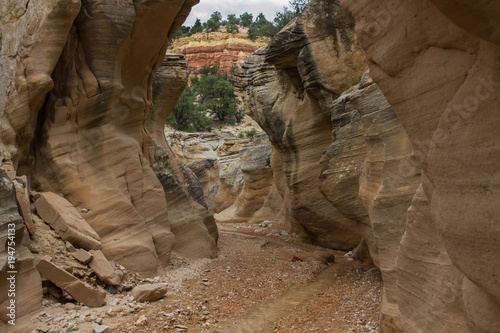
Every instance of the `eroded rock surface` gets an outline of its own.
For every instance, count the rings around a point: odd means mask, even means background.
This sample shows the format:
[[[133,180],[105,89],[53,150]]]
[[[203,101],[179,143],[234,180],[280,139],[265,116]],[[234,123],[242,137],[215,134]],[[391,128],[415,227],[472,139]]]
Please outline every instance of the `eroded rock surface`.
[[[398,262],[398,288],[400,329],[397,323],[387,323],[387,329],[415,332],[497,332],[500,328],[500,320],[493,313],[500,313],[500,265],[496,254],[500,252],[499,207],[499,163],[500,137],[497,133],[500,120],[498,116],[500,88],[498,25],[492,23],[498,20],[499,10],[492,2],[482,1],[465,5],[464,1],[419,0],[410,2],[342,1],[343,5],[354,15],[360,43],[366,51],[373,78],[392,105],[410,140],[416,156],[422,167],[421,188],[414,197],[408,216],[406,231],[402,240]]]
[[[151,131],[151,141],[147,149],[153,162],[152,167],[165,192],[171,229],[176,238],[174,250],[184,256],[191,257],[214,257],[218,254],[216,245],[218,237],[217,227],[212,214],[208,209],[202,186],[196,174],[182,160],[178,160],[170,145],[167,143],[164,131],[164,125],[168,116],[176,104],[171,101],[176,101],[183,91],[187,84],[187,70],[186,63],[180,55],[167,54],[162,66],[154,78],[153,107],[146,122]]]
[[[162,63],[168,41],[185,20],[196,0],[166,1],[106,1],[83,0],[17,1],[7,0],[0,3],[1,22],[0,43],[0,81],[4,91],[0,95],[0,161],[7,177],[28,176],[21,183],[41,193],[51,192],[65,199],[80,212],[85,211],[84,218],[100,239],[104,256],[143,276],[158,275],[168,264],[175,238],[170,229],[165,192],[152,168],[154,145],[144,123],[151,108],[153,75]],[[19,262],[25,266],[19,269],[17,299],[24,300],[27,294],[24,285],[29,282],[31,289],[39,285],[39,277],[33,280],[33,266],[25,249],[21,245],[22,236],[19,232],[17,245],[20,251]],[[18,308],[17,318],[20,323],[33,308],[30,302],[39,302],[38,291],[28,290],[31,299]],[[23,200],[20,205],[30,233],[37,230],[29,225],[29,200]],[[19,190],[19,199],[26,199],[26,187],[24,193]],[[206,236],[211,239],[209,249],[213,251],[214,241],[212,236]],[[44,224],[33,216],[37,228]],[[43,236],[32,234],[33,238],[43,240]],[[1,288],[5,288],[5,279],[1,279]],[[50,249],[50,241],[43,244]]]
[[[14,184],[4,170],[0,166],[0,280],[0,332],[28,332],[32,327],[30,317],[42,310],[42,287],[40,275],[35,267],[34,257],[22,241],[28,237],[22,218],[18,211],[18,206],[16,202]]]
[[[332,128],[329,121],[332,104],[337,97],[350,86],[353,79],[360,78],[365,70],[364,55],[354,36],[354,20],[345,13],[337,2],[312,1],[305,9],[303,15],[274,37],[268,45],[252,54],[243,65],[237,83],[241,95],[246,96],[245,107],[247,111],[267,133],[273,146],[271,162],[276,188],[283,199],[282,218],[296,231],[306,235],[324,246],[340,249],[353,249],[361,239],[357,222],[339,212],[320,192],[319,179],[322,168],[320,162],[323,150],[330,144]]]
[[[183,54],[189,64],[190,69],[194,70],[198,70],[205,66],[217,65],[220,71],[229,74],[232,67],[240,64],[253,52],[265,44],[261,39],[253,41],[246,35],[221,32],[212,32],[210,33],[198,33],[188,37],[178,39],[173,42],[172,48],[172,52]]]
[[[336,100],[332,109],[332,143],[325,151],[322,161],[324,168],[320,178],[320,189],[327,199],[346,216],[355,220],[359,223],[364,242],[368,247],[371,259],[381,270],[384,282],[381,310],[383,322],[396,322],[398,315],[397,261],[401,238],[405,232],[408,208],[420,183],[420,168],[414,160],[412,147],[404,130],[395,113],[376,84],[371,79],[366,72],[359,85],[352,87]]]
[[[270,193],[273,186],[273,172],[271,168],[271,145],[267,135],[264,133],[255,138],[249,143],[241,148],[239,152],[241,170],[243,181],[243,185],[235,202],[215,216],[217,222],[233,222],[246,221],[259,222],[269,217],[265,216],[254,217],[263,207]],[[272,216],[273,219],[277,212]],[[258,215],[265,215],[261,213]]]

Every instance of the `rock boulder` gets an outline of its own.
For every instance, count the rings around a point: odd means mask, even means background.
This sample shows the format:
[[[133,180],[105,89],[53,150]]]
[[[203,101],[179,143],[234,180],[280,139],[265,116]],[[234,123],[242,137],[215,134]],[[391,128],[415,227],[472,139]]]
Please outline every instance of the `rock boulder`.
[[[50,192],[40,193],[39,199],[35,203],[35,205],[38,215],[58,233],[64,241],[68,241],[75,246],[88,250],[94,249],[97,250],[102,248],[100,238],[97,234],[87,222],[74,207],[70,202],[56,194]]]

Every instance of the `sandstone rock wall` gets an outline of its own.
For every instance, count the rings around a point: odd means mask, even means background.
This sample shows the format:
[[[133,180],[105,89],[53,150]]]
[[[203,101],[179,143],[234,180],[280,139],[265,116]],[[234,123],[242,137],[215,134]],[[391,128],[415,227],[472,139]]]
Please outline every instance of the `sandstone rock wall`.
[[[267,46],[255,52],[242,66],[237,84],[241,94],[245,99],[245,107],[247,111],[267,133],[273,146],[272,168],[277,189],[283,199],[283,217],[293,230],[306,235],[319,243],[332,248],[351,249],[359,243],[360,237],[358,224],[354,220],[343,215],[321,194],[319,186],[319,178],[322,168],[320,162],[323,150],[328,147],[331,140],[330,109],[334,100],[351,85],[352,79],[360,78],[365,69],[363,54],[354,37],[353,20],[341,10],[340,5],[335,2],[318,2],[314,1],[306,8],[303,16],[288,26],[271,40]],[[327,17],[324,13],[330,13]]]
[[[406,227],[407,210],[420,183],[420,168],[414,162],[411,145],[402,126],[393,110],[378,87],[373,82],[366,72],[359,84],[351,88],[336,100],[332,109],[332,143],[325,151],[322,161],[324,168],[320,177],[321,183],[321,190],[328,200],[346,216],[358,221],[364,241],[368,247],[372,260],[381,270],[384,283],[381,311],[383,324],[390,322],[397,322],[398,314],[397,260],[400,242]]]
[[[355,17],[358,40],[365,50],[374,84],[366,74],[360,84],[339,95],[347,89],[344,66],[355,63],[360,53],[348,54],[346,46],[358,45],[355,36],[342,28],[346,15],[335,9],[335,2],[311,1],[303,16],[272,39],[269,45],[255,52],[243,65],[237,82],[248,112],[268,134],[273,145],[272,168],[276,187],[284,198],[283,218],[293,227],[300,225],[310,233],[322,229],[323,241],[334,234],[322,218],[306,218],[300,209],[308,207],[306,200],[320,191],[344,218],[357,223],[372,260],[382,271],[384,282],[381,330],[385,332],[497,332],[500,324],[495,313],[499,313],[498,279],[500,268],[494,254],[499,253],[498,215],[498,161],[499,138],[494,129],[499,119],[495,113],[499,106],[500,87],[498,29],[494,22],[500,12],[490,2],[482,1],[469,6],[462,1],[420,1],[406,2],[349,1],[341,1]],[[316,152],[311,140],[317,145],[323,144],[324,154]],[[324,40],[325,35],[333,36],[333,42],[320,44]],[[314,164],[321,164],[320,172],[315,173]],[[314,45],[321,45],[322,53],[315,51]],[[320,120],[322,116],[331,117],[331,122]],[[309,178],[300,175],[302,170],[307,170]],[[348,61],[337,61],[345,54]],[[322,211],[318,203],[314,212]],[[303,221],[315,221],[313,226]],[[307,20],[316,14],[314,21]]]
[[[175,106],[177,100],[186,86],[188,77],[187,64],[182,55],[167,54],[161,66],[155,75],[153,83],[153,105],[146,121],[147,127],[151,130],[152,144],[148,148],[153,169],[165,192],[170,223],[172,231],[176,238],[176,244],[173,250],[186,257],[215,257],[217,253],[217,241],[218,237],[217,226],[205,200],[202,185],[194,171],[182,161],[179,161],[166,140],[164,129],[164,125],[169,114]]]
[[[241,162],[241,170],[243,181],[243,186],[234,203],[220,212],[215,217],[218,222],[237,222],[244,221],[259,222],[268,218],[274,218],[277,212],[267,213],[263,209],[273,187],[273,173],[271,167],[271,144],[265,132],[255,138],[249,143],[239,150],[239,155]],[[271,204],[269,201],[267,206]]]
[[[31,327],[30,317],[42,310],[42,287],[40,275],[34,266],[34,257],[24,244],[28,237],[22,218],[19,214],[15,194],[14,183],[0,166],[0,283],[0,332],[28,332]]]
[[[500,145],[500,137],[497,133],[500,89],[498,27],[495,23],[500,12],[494,2],[482,1],[467,4],[463,1],[418,0],[409,2],[395,1],[388,3],[380,1],[340,1],[356,18],[356,29],[360,43],[365,49],[373,78],[392,105],[409,138],[418,161],[422,167],[421,186],[412,200],[397,262],[398,294],[400,327],[395,323],[385,331],[426,332],[495,332],[499,330],[500,296],[498,278],[500,274],[500,265],[496,255],[499,251],[499,181],[498,160]]]
[[[0,81],[4,91],[0,95],[0,160],[7,176],[26,175],[25,183],[39,192],[52,192],[65,198],[78,210],[86,212],[84,218],[99,236],[105,256],[142,275],[157,275],[168,265],[171,249],[176,244],[168,219],[168,207],[164,189],[151,166],[154,162],[155,142],[145,128],[146,117],[151,109],[153,76],[163,60],[168,41],[184,21],[196,0],[175,1],[126,1],[122,2],[85,0],[14,1],[9,0],[0,2],[1,21],[0,42]],[[216,236],[213,220],[196,212],[196,222],[190,221],[200,233],[202,248],[205,256],[213,255]],[[20,260],[27,269],[20,269],[17,278],[19,287],[29,283],[32,289],[39,284],[39,275],[30,273],[33,267],[24,248],[20,247]],[[27,302],[18,313],[19,322],[34,308]],[[27,294],[23,286],[16,295],[21,301]],[[30,290],[32,300],[38,300],[35,291]],[[183,77],[172,78],[171,85],[177,85],[176,80]],[[194,193],[189,193],[189,202],[193,201]],[[5,279],[1,279],[1,288],[5,288]],[[181,179],[194,179],[190,174]],[[183,221],[175,216],[178,225]]]

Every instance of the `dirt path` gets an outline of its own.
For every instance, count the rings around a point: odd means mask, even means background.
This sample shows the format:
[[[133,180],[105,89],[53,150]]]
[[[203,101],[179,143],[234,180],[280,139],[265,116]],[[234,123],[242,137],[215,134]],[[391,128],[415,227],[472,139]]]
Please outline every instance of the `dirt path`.
[[[326,268],[313,280],[305,286],[295,286],[291,288],[283,294],[279,295],[276,299],[255,304],[243,317],[228,325],[221,324],[221,328],[217,330],[222,333],[225,332],[260,332],[264,333],[271,332],[275,332],[275,328],[273,324],[290,313],[297,307],[325,292],[330,287],[334,287],[337,280],[337,274],[342,273],[345,269],[348,261],[342,257],[337,263]],[[337,325],[340,332],[348,329],[347,325]]]
[[[202,332],[206,333],[247,332],[361,332],[378,332],[378,327],[381,281],[378,270],[371,270],[358,261],[349,260],[340,252],[335,252],[336,263],[326,265],[319,262],[294,262],[291,258],[299,253],[321,251],[326,249],[300,242],[297,238],[277,235],[266,236],[266,232],[254,233],[256,226],[234,225],[220,226],[219,257],[212,260],[205,259],[189,260],[173,256],[171,267],[167,275],[160,279],[169,285],[168,295],[159,301],[150,303],[137,303],[126,294],[108,295],[108,306],[97,309],[90,309],[78,306],[69,311],[66,304],[51,304],[46,307],[46,314],[42,317],[44,326],[56,327],[66,321],[79,332],[91,332],[98,323],[112,327],[109,332],[152,332]],[[59,332],[68,331],[62,327]],[[75,319],[67,320],[68,316]]]

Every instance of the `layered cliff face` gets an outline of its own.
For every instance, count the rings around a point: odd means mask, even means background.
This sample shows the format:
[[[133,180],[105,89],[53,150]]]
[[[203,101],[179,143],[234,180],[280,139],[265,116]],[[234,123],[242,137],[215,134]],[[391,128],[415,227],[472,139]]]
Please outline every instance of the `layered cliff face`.
[[[359,223],[364,242],[367,246],[372,260],[381,269],[384,285],[381,308],[382,320],[382,327],[391,327],[398,321],[398,293],[397,262],[401,239],[405,231],[407,211],[420,183],[420,169],[418,163],[414,163],[412,147],[404,130],[391,107],[378,87],[366,72],[359,85],[354,86],[339,97],[335,102],[332,109],[332,143],[325,151],[322,161],[324,168],[320,178],[320,189],[327,199],[346,216],[355,220]]]
[[[182,255],[191,258],[216,257],[218,233],[213,215],[209,211],[205,199],[202,186],[195,172],[182,161],[178,160],[165,138],[164,127],[167,118],[187,84],[188,75],[187,64],[182,55],[167,54],[162,64],[154,76],[153,85],[153,105],[146,120],[146,126],[150,131],[152,139],[152,146],[144,145],[150,148],[143,148],[151,153],[151,158],[154,162],[152,166],[155,173],[164,189],[167,202],[168,213],[171,229],[177,241],[173,250]]]
[[[173,42],[172,48],[172,52],[184,55],[189,65],[190,69],[197,70],[205,66],[209,66],[216,64],[221,71],[225,73],[229,73],[232,67],[241,64],[252,53],[266,43],[261,39],[254,41],[242,34],[236,34],[221,32],[213,32],[209,33],[198,33],[191,36],[178,39]]]
[[[232,205],[226,208],[219,213],[215,217],[218,222],[238,222],[242,221],[259,222],[266,218],[275,217],[277,212],[273,212],[272,214],[266,213],[262,210],[270,193],[273,186],[273,173],[271,167],[271,155],[272,149],[267,135],[264,133],[255,138],[249,143],[239,150],[239,154],[243,185],[240,190],[240,184],[235,184],[239,190],[238,197]]]
[[[500,102],[499,31],[496,22],[500,13],[493,3],[484,1],[466,5],[463,1],[418,0],[410,2],[342,1],[343,5],[354,15],[360,43],[366,51],[373,78],[392,105],[409,138],[418,161],[422,167],[421,186],[415,195],[408,213],[407,226],[401,244],[397,264],[399,316],[401,328],[395,325],[393,329],[409,332],[495,332],[500,331],[500,322],[496,314],[500,313],[500,266],[497,255],[500,251],[498,222],[499,215],[499,164],[500,136],[495,132],[500,120],[497,114]]]
[[[283,217],[293,225],[303,224],[306,230],[320,230],[332,238],[332,231],[321,218],[305,218],[296,207],[306,208],[305,200],[320,192],[344,218],[357,223],[372,260],[382,271],[384,282],[381,329],[385,332],[497,332],[500,324],[494,313],[499,313],[498,285],[499,268],[493,254],[499,253],[497,228],[498,210],[497,153],[500,143],[494,129],[498,122],[494,109],[498,109],[500,87],[498,29],[493,23],[499,12],[485,1],[475,6],[472,15],[461,1],[416,1],[387,3],[343,1],[356,18],[359,41],[366,51],[374,83],[366,74],[359,84],[339,96],[348,86],[334,85],[346,81],[337,75],[346,62],[332,62],[340,56],[339,45],[357,45],[356,37],[327,27],[341,27],[343,14],[317,1],[310,2],[303,17],[286,28],[265,47],[250,56],[239,75],[240,92],[245,98],[245,107],[269,135],[273,146],[272,168],[276,187],[284,198]],[[323,52],[310,52],[321,34],[336,37]],[[315,148],[304,137],[318,144],[324,143],[324,154],[313,153]],[[315,212],[321,212],[321,199],[316,199]],[[308,15],[318,15],[314,21],[306,24]],[[310,178],[300,178],[302,170],[307,170]],[[322,115],[328,116],[331,122],[317,120]],[[310,166],[320,162],[318,174]],[[358,58],[349,54],[350,64]]]
[[[269,44],[249,57],[242,67],[237,84],[241,94],[245,99],[245,108],[266,132],[270,139],[273,151],[271,165],[276,188],[284,200],[282,216],[286,222],[294,231],[307,235],[317,242],[331,248],[351,249],[359,243],[360,237],[358,223],[342,214],[320,193],[319,178],[322,168],[320,162],[323,150],[328,146],[331,140],[330,109],[335,99],[350,86],[352,80],[361,76],[365,69],[363,54],[354,37],[353,20],[343,12],[337,2],[312,2],[305,10],[303,15],[273,38]],[[330,13],[327,17],[321,13]],[[328,57],[322,55],[328,52]]]
[[[0,248],[0,330],[4,332],[28,332],[31,327],[30,317],[41,310],[42,298],[42,286],[40,276],[34,265],[34,257],[25,245],[28,237],[23,220],[19,213],[16,197],[16,188],[19,184],[9,178],[4,170],[0,167],[0,244],[2,244]]]
[[[0,94],[0,147],[2,168],[12,180],[16,175],[28,175],[26,185],[41,192],[53,192],[69,201],[68,205],[76,207],[81,219],[88,223],[99,241],[106,256],[133,271],[149,276],[160,274],[168,264],[171,250],[176,241],[169,224],[167,200],[164,189],[150,165],[162,160],[165,155],[155,155],[156,142],[145,129],[144,124],[151,107],[153,75],[162,63],[168,41],[184,21],[195,1],[128,1],[124,2],[104,1],[53,0],[48,1],[5,1],[0,4],[2,15],[0,78],[5,93]],[[209,214],[202,219],[197,212],[197,222],[189,221],[191,227],[195,224],[205,257],[214,254],[216,230]],[[20,232],[17,238],[23,269],[18,271],[17,282],[22,287],[28,282],[39,292],[41,287],[32,280],[30,260],[19,242],[22,237]],[[179,248],[184,242],[181,228],[172,228],[179,231]],[[23,300],[25,288],[21,287],[16,297]],[[192,179],[192,175],[184,175],[182,181]],[[178,85],[172,77],[171,86]],[[175,227],[183,223],[179,218]],[[19,321],[24,312],[19,310]],[[29,221],[25,217],[25,223],[29,228]],[[194,194],[190,193],[190,203]],[[6,280],[2,279],[2,289]]]

